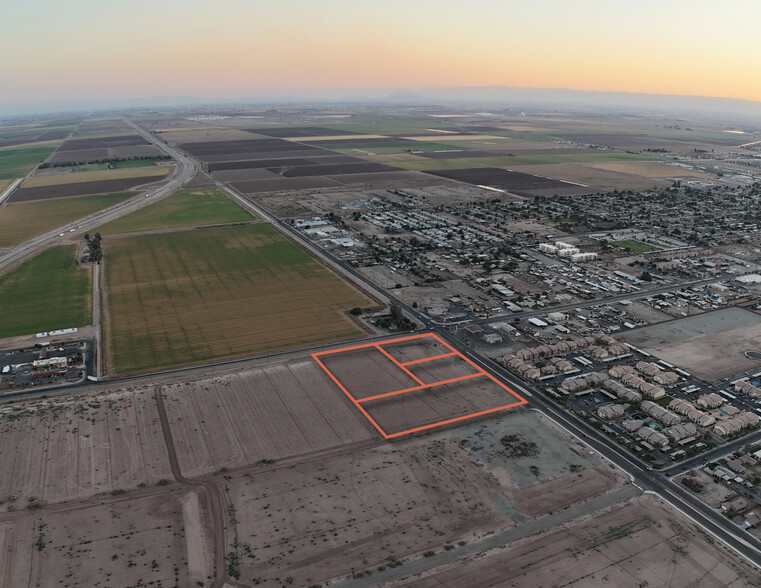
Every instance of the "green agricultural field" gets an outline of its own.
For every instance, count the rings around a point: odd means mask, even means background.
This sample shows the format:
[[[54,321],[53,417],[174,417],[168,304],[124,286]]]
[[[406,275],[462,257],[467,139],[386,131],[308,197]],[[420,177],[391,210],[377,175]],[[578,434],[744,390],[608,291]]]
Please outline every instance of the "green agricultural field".
[[[92,323],[91,269],[77,266],[75,260],[77,245],[65,245],[46,250],[0,278],[0,337],[7,337],[65,328],[85,326]]]
[[[622,240],[618,241],[612,242],[612,245],[623,248],[627,249],[635,253],[642,253],[659,250],[659,248],[646,243],[641,242],[633,240]]]
[[[208,189],[191,189],[181,190],[153,204],[103,226],[97,230],[102,234],[112,234],[170,228],[199,226],[251,221],[256,218],[215,187]]]
[[[59,142],[29,146],[0,149],[0,179],[15,178],[23,177],[37,165],[46,159],[55,149],[58,146]]]
[[[136,192],[125,192],[99,195],[15,202],[7,203],[0,208],[0,248],[21,243],[33,237],[47,232],[123,201],[136,194]]]
[[[430,170],[461,169],[483,167],[508,167],[530,165],[557,164],[562,163],[589,163],[627,161],[647,161],[649,158],[636,155],[619,153],[581,154],[564,154],[560,152],[556,155],[541,155],[535,156],[527,155],[501,156],[474,158],[442,159],[434,159],[419,161],[404,161],[393,164],[403,169],[421,171]]]
[[[180,365],[343,340],[359,336],[363,331],[347,312],[354,307],[365,307],[377,304],[327,268],[305,251],[265,223],[232,226],[104,239],[106,322],[105,340],[108,371],[118,375],[141,372]]]

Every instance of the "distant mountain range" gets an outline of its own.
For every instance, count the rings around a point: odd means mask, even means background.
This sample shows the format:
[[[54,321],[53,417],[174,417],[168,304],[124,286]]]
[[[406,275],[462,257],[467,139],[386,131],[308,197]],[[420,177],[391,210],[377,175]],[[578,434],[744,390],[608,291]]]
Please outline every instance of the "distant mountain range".
[[[157,108],[198,106],[208,110],[211,105],[247,105],[317,103],[324,102],[349,104],[379,104],[442,107],[453,106],[481,107],[492,109],[544,110],[548,109],[594,111],[628,111],[633,113],[661,113],[669,115],[714,115],[761,125],[761,102],[729,98],[722,98],[618,92],[589,91],[498,86],[480,86],[476,87],[434,87],[395,89],[343,89],[295,92],[284,95],[273,94],[247,97],[207,97],[169,96],[72,101],[64,102],[49,101],[19,105],[0,106],[0,115],[5,116],[96,110],[114,110],[159,107]]]

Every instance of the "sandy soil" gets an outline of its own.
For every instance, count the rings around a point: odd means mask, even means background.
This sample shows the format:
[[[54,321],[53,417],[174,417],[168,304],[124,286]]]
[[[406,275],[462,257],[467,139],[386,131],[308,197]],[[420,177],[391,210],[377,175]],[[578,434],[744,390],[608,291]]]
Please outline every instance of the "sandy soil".
[[[0,547],[5,541],[7,546],[0,561],[0,584],[4,586],[75,587],[142,586],[196,586],[199,581],[208,583],[208,578],[213,572],[213,563],[207,548],[208,524],[198,509],[186,513],[182,503],[198,501],[198,496],[193,492],[177,488],[137,497],[121,496],[64,509],[24,513],[21,517],[0,524]]]
[[[0,497],[17,496],[15,501],[6,501],[0,510],[4,511],[14,506],[25,507],[30,497],[36,496],[48,504],[85,497],[121,488],[132,489],[142,483],[152,484],[162,478],[172,477],[151,386],[132,390],[123,389],[96,395],[82,395],[67,399],[42,400],[23,404],[2,406],[0,412]]]
[[[697,527],[652,496],[641,496],[599,515],[508,545],[502,549],[478,556],[390,585],[420,588],[451,586],[536,586],[549,587],[572,586],[608,586],[639,588],[646,586],[678,586],[723,587],[757,586],[761,581],[761,572],[720,548]]]
[[[228,481],[237,524],[242,581],[265,580],[283,583],[290,577],[295,585],[307,585],[369,569],[462,539],[469,540],[522,523],[534,514],[519,510],[512,494],[523,487],[523,502],[529,510],[540,511],[525,498],[531,490],[557,479],[561,480],[551,489],[561,497],[559,505],[569,496],[573,503],[620,485],[620,477],[600,472],[606,468],[594,457],[576,451],[572,441],[531,411],[483,423],[367,449],[348,451],[325,458],[307,459],[295,464],[265,466],[263,470],[235,475]],[[500,438],[516,432],[527,433],[542,446],[534,457],[508,457]],[[573,476],[583,475],[575,486],[562,482],[573,464]],[[542,465],[538,476],[525,471],[536,462]]]
[[[253,464],[261,460],[275,460],[376,438],[378,434],[314,361],[309,358],[288,363],[185,383],[169,385],[162,388],[180,466],[184,475],[191,477],[212,472],[221,468]]]

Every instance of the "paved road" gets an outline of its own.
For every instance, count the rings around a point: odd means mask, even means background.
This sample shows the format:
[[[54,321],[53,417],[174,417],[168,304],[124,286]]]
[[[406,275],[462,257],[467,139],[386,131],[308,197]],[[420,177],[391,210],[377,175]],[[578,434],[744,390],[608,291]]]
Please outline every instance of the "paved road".
[[[441,551],[432,556],[414,559],[394,568],[387,568],[383,571],[359,578],[350,578],[333,582],[329,585],[351,588],[370,588],[379,584],[408,577],[453,563],[464,558],[477,555],[492,549],[503,547],[510,543],[567,523],[610,507],[642,493],[631,483],[610,492],[541,517],[535,518],[516,526],[508,528],[462,546],[455,546],[451,551]]]
[[[730,521],[693,496],[690,492],[675,484],[659,473],[652,471],[600,432],[554,403],[533,388],[529,390],[504,368],[484,359],[462,344],[428,317],[394,296],[393,291],[380,293],[379,299],[396,303],[425,328],[433,330],[455,348],[491,374],[508,384],[512,388],[530,398],[533,406],[563,426],[629,475],[640,488],[654,492],[751,561],[761,561],[761,542],[740,529]],[[346,263],[337,259],[328,252],[317,247],[307,238],[288,224],[281,221],[247,197],[223,182],[217,180],[217,185],[231,194],[240,202],[311,251],[343,275],[374,293],[379,291],[377,286]],[[683,287],[708,284],[721,280],[713,278],[680,283],[639,292],[618,295],[603,299],[553,307],[552,311],[604,304],[677,290]],[[511,318],[545,313],[549,310],[514,313]],[[495,317],[488,319],[479,319],[483,323],[503,320],[507,317]]]
[[[224,183],[217,181],[217,185],[250,210],[313,253],[340,273],[380,300],[396,303],[427,329],[433,330],[464,355],[520,393],[531,399],[532,406],[557,422],[630,475],[639,488],[656,493],[696,521],[710,532],[752,561],[761,560],[761,542],[742,532],[732,523],[661,474],[652,471],[598,431],[556,405],[538,392],[517,381],[510,372],[484,359],[462,344],[429,318],[395,297],[392,292],[384,292],[353,268],[317,246],[288,224],[277,219],[251,199]],[[133,199],[104,213],[112,216],[97,215],[72,224],[83,231],[128,213],[162,197],[185,182],[197,170],[197,163],[177,149],[156,141],[152,136],[133,124],[136,131],[179,161],[179,168],[168,184],[138,199]],[[225,535],[224,500],[216,486],[209,482],[186,480],[179,470],[161,394],[157,394],[162,426],[171,458],[173,475],[181,482],[205,486],[212,502],[212,514],[215,524],[215,553],[217,569],[221,571],[214,586],[221,586],[225,580],[232,585],[243,586],[225,577],[224,570]],[[73,227],[68,226],[33,240],[0,258],[0,272],[25,256],[63,240],[59,234]],[[604,304],[671,291],[690,285],[708,284],[720,280],[712,279],[681,284],[556,307],[552,311]],[[512,314],[509,318],[532,316],[550,311],[544,310]],[[509,317],[501,316],[476,321],[483,323],[504,320]],[[173,371],[177,373],[208,368],[204,366]],[[745,438],[738,443],[748,442]]]
[[[718,446],[708,451],[669,467],[660,469],[659,472],[667,476],[675,476],[685,471],[693,469],[713,460],[720,458],[741,448],[748,443],[753,443],[761,440],[761,430],[730,442]]]
[[[630,475],[636,485],[644,490],[654,492],[749,560],[755,562],[761,561],[761,541],[750,535],[719,513],[701,501],[689,491],[659,473],[650,469],[606,436],[557,405],[542,394],[535,390],[530,394],[532,406],[557,422],[604,457]],[[444,331],[438,334],[446,338],[449,344],[486,370],[505,382],[519,393],[529,391],[509,371],[494,363],[485,361]]]
[[[99,226],[142,208],[162,198],[180,187],[192,177],[197,170],[197,164],[178,150],[158,141],[152,136],[130,122],[138,133],[168,154],[175,158],[177,165],[168,182],[157,188],[84,218],[64,225],[55,230],[33,238],[0,255],[0,276],[20,263],[43,250],[67,241],[73,234],[89,231]]]

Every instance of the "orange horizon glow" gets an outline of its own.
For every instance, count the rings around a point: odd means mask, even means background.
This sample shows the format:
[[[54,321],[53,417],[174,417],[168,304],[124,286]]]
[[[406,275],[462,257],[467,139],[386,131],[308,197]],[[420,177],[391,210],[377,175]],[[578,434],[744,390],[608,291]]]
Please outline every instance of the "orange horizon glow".
[[[0,39],[4,57],[0,65],[0,105],[49,100],[104,99],[155,96],[183,96],[204,98],[249,97],[326,91],[469,86],[504,86],[739,98],[761,102],[756,25],[761,8],[750,0],[726,0],[719,6],[707,0],[643,0],[629,7],[601,0],[578,0],[572,3],[550,0],[536,0],[528,6],[493,0],[471,0],[467,5],[449,0],[364,2],[289,0],[267,3],[224,0],[206,5],[170,0],[134,0],[128,7],[83,0],[57,4],[47,0],[32,0],[8,7],[5,21],[15,23]]]

